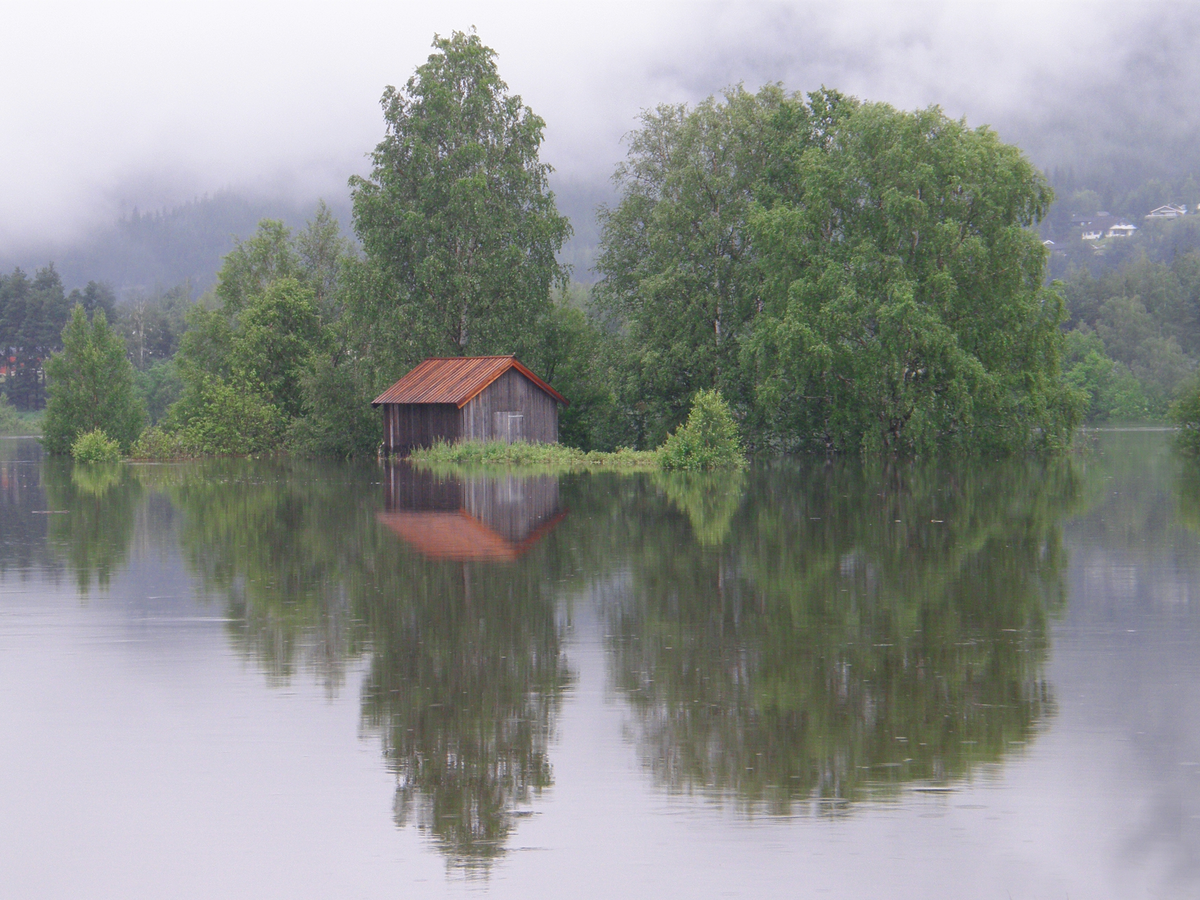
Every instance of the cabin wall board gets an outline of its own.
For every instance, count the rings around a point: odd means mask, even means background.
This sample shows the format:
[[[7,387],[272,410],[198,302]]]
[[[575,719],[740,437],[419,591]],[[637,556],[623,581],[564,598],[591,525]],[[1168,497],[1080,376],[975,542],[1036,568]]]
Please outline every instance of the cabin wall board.
[[[556,400],[540,389],[515,369],[509,369],[462,408],[461,438],[465,440],[495,440],[508,438],[543,443],[556,443],[558,439],[558,405]],[[497,413],[509,413],[521,416],[520,425],[506,433],[498,430]]]
[[[385,451],[389,453],[406,453],[415,448],[430,446],[439,439],[448,442],[459,440],[461,423],[458,409],[452,404],[384,404],[383,409]]]

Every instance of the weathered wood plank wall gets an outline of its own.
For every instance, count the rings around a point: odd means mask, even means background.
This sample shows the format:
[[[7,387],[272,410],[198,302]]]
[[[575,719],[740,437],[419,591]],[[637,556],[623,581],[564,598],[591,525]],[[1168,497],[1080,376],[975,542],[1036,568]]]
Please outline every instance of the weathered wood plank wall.
[[[415,448],[431,446],[438,439],[450,442],[458,440],[460,436],[461,420],[457,407],[452,404],[384,404],[384,448],[386,453],[406,453]]]
[[[544,443],[556,443],[558,439],[558,403],[517,371],[511,368],[464,406],[461,411],[462,422],[460,434],[463,440],[521,440]],[[519,415],[519,421],[512,421]]]

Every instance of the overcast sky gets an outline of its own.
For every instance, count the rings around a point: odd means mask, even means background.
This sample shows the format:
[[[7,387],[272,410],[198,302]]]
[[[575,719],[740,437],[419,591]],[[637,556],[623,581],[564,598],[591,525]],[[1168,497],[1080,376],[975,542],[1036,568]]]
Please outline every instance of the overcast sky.
[[[788,89],[810,90],[824,83],[850,93],[910,108],[935,103],[975,124],[991,123],[1041,157],[1063,155],[1064,92],[1102,98],[1133,70],[1190,83],[1198,50],[1190,12],[1164,20],[1165,5],[1049,2],[945,3],[553,3],[273,2],[118,2],[21,3],[5,9],[5,47],[0,59],[0,243],[59,237],[137,205],[152,209],[225,188],[301,198],[344,195],[347,175],[366,170],[365,155],[383,135],[379,98],[385,84],[401,85],[428,55],[433,34],[475,28],[497,54],[502,77],[547,123],[544,155],[563,181],[601,182],[622,155],[621,136],[634,126],[639,110],[665,101],[695,101],[731,83],[781,81]],[[1172,121],[1191,136],[1193,91],[1156,92]],[[1126,104],[1144,109],[1145,98]]]

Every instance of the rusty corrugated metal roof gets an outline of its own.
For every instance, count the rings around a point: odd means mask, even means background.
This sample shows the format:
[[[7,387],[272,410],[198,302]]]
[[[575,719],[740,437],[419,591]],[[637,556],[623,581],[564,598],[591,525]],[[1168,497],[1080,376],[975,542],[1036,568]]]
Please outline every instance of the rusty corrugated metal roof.
[[[566,406],[567,400],[512,356],[485,356],[476,357],[427,358],[373,401],[372,406],[384,404],[453,404],[461,408],[509,369],[515,368],[545,392]]]

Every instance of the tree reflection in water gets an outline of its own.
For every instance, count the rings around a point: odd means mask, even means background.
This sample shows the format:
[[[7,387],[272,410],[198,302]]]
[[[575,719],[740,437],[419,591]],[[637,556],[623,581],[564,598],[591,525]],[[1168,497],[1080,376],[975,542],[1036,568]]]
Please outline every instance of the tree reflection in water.
[[[126,564],[143,496],[142,484],[128,467],[119,463],[75,463],[69,460],[51,459],[44,463],[42,474],[48,520],[48,544],[73,576],[80,595],[86,598],[94,581],[100,590],[107,590],[112,576]]]
[[[68,511],[48,522],[28,515],[21,528],[48,528],[52,550],[85,590],[123,565],[147,497],[167,497],[176,511],[170,528],[203,592],[225,604],[231,642],[277,683],[309,669],[334,693],[355,661],[363,659],[362,729],[381,742],[386,763],[396,777],[395,821],[415,824],[457,865],[477,870],[501,854],[523,808],[553,781],[550,747],[558,712],[573,677],[564,652],[563,596],[605,584],[610,676],[630,706],[639,750],[660,785],[777,813],[806,805],[830,811],[910,785],[939,786],[970,775],[1033,736],[1055,707],[1044,673],[1049,622],[1065,595],[1060,523],[1081,501],[1080,468],[1070,460],[946,466],[904,465],[873,472],[845,463],[812,467],[776,462],[730,478],[601,474],[526,478],[436,477],[407,470],[278,460],[221,460],[180,465],[92,470],[42,463],[46,507]],[[7,504],[34,489],[17,463],[0,469],[0,498]]]
[[[404,469],[341,467],[302,462],[230,460],[161,468],[147,473],[181,510],[180,541],[188,564],[208,592],[225,598],[232,639],[276,681],[285,682],[301,667],[317,672],[332,693],[341,684],[348,661],[366,654],[368,667],[362,700],[363,730],[381,739],[387,764],[397,775],[396,822],[417,824],[457,865],[476,868],[501,853],[521,805],[552,782],[547,746],[562,693],[570,681],[548,570],[553,568],[537,540],[561,520],[556,479],[431,479]]]
[[[397,778],[395,814],[398,825],[415,820],[454,861],[473,868],[501,854],[519,807],[553,782],[547,749],[564,689],[571,683],[544,548],[536,541],[562,519],[556,478],[437,477],[397,466],[386,471],[386,507],[378,520],[410,544],[411,552],[399,553],[400,541],[394,543],[396,560],[411,572],[396,602],[379,602],[368,607],[368,626],[374,649],[364,693],[364,723],[383,738],[385,755]]]
[[[657,780],[670,790],[734,799],[748,808],[784,814],[807,802],[834,811],[857,799],[883,795],[903,784],[941,785],[971,773],[1029,739],[1055,706],[1044,676],[1048,618],[1065,598],[1060,522],[1080,497],[1079,478],[1070,460],[953,467],[899,466],[871,474],[850,463],[796,470],[785,465],[752,473],[749,496],[718,547],[676,516],[644,529],[632,555],[629,586],[610,614],[610,657],[614,681],[634,710],[640,752]]]

